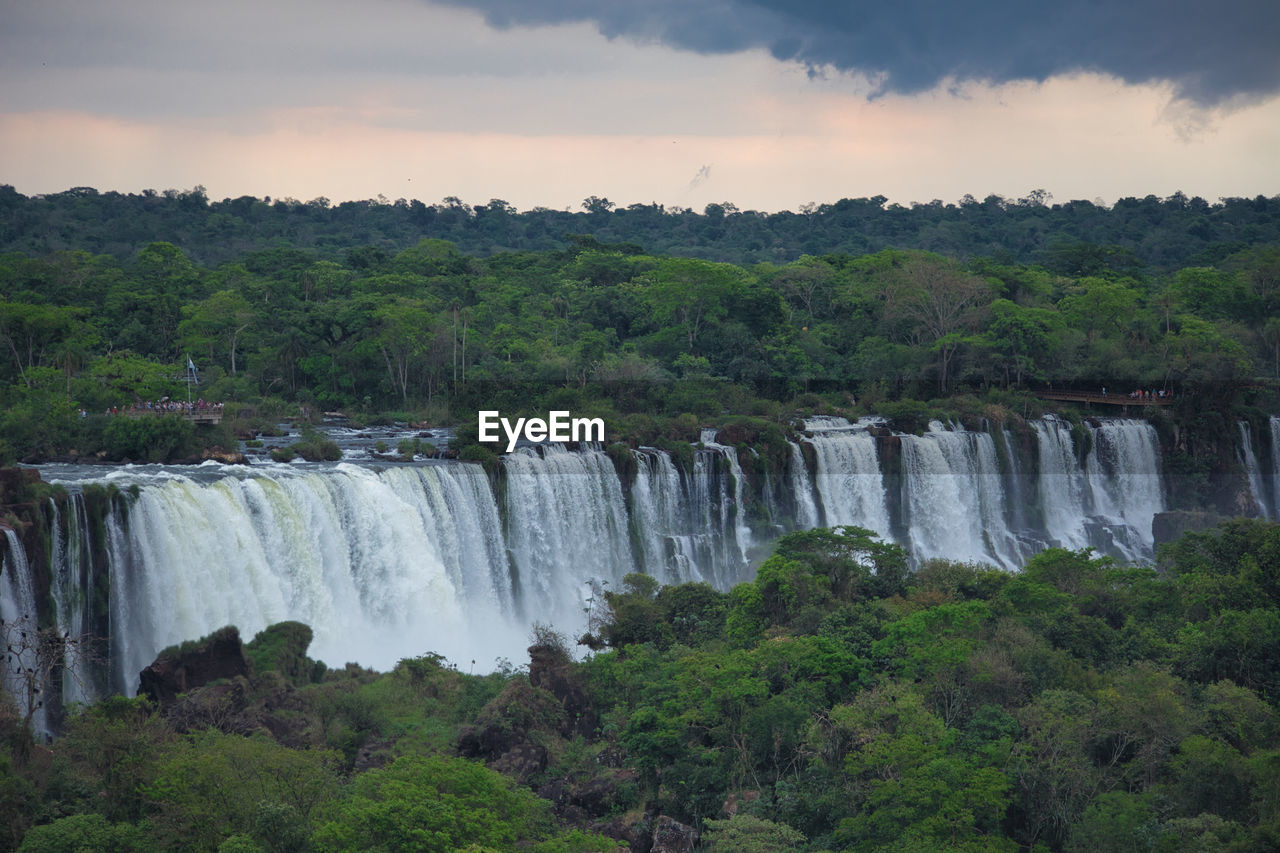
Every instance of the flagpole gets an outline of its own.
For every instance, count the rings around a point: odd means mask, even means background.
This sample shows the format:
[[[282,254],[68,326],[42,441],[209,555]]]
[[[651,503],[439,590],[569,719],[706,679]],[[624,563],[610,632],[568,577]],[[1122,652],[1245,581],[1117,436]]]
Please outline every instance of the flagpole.
[[[188,413],[192,412],[191,405],[191,388],[193,381],[198,381],[196,378],[196,369],[189,353],[187,359],[186,381],[188,393]]]

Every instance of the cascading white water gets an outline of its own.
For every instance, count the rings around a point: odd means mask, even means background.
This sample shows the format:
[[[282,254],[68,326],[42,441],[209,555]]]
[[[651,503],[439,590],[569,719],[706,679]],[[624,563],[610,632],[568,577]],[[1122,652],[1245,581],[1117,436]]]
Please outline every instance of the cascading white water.
[[[884,480],[876,450],[875,438],[865,429],[842,429],[817,432],[808,441],[813,445],[817,462],[814,480],[821,504],[823,523],[829,527],[852,525],[869,529],[886,539],[890,538],[890,525]]]
[[[1264,484],[1262,475],[1254,449],[1250,426],[1246,421],[1239,421],[1238,426],[1240,437],[1240,448],[1239,459],[1245,470],[1251,494],[1258,505],[1259,511],[1263,517],[1272,517],[1269,508],[1270,496],[1268,490]]]
[[[1102,550],[1119,553],[1125,559],[1133,561],[1151,558],[1154,548],[1152,518],[1165,508],[1158,440],[1154,427],[1144,421],[1133,419],[1107,419],[1090,428],[1093,438],[1091,451],[1085,459],[1092,499],[1093,514],[1111,541],[1093,543]]]
[[[642,570],[666,583],[706,582],[724,589],[743,578],[746,567],[736,544],[736,531],[726,529],[726,524],[732,524],[724,505],[727,501],[727,488],[714,469],[715,453],[703,451],[700,465],[695,458],[695,470],[690,478],[683,477],[668,454],[652,448],[643,448],[633,453],[639,470],[631,490],[631,512],[633,536],[639,543],[639,559]]]
[[[936,557],[1008,565],[1016,564],[1019,555],[1014,538],[1008,529],[1001,474],[993,440],[988,433],[946,428],[935,420],[923,436],[901,435],[904,500],[907,508],[911,551],[918,558]]]
[[[87,625],[88,605],[86,599],[92,586],[91,561],[87,552],[87,535],[80,496],[74,494],[67,502],[67,518],[63,519],[56,500],[50,498],[48,502],[51,522],[52,566],[51,589],[58,632],[69,640],[64,656],[64,671],[62,699],[64,704],[87,703],[94,700],[92,662],[88,653],[91,641]]]
[[[796,512],[795,524],[798,529],[810,529],[819,526],[819,516],[812,486],[800,445],[789,441],[789,483]]]
[[[550,622],[570,634],[581,626],[591,581],[608,581],[615,590],[626,572],[644,570],[665,583],[704,580],[723,590],[749,577],[747,555],[755,544],[743,507],[751,496],[736,452],[707,435],[685,470],[668,453],[647,447],[633,452],[636,478],[625,490],[608,455],[598,449],[525,448],[503,457],[497,503],[489,477],[477,465],[454,462],[392,467],[271,465],[223,469],[120,469],[98,481],[139,486],[136,496],[121,500],[106,524],[113,689],[134,690],[139,672],[162,647],[235,623],[247,639],[269,623],[293,618],[313,626],[313,655],[335,666],[351,660],[386,669],[399,658],[435,651],[461,664],[522,656],[532,621]],[[778,507],[795,508],[783,528],[852,524],[889,536],[896,530],[916,560],[934,556],[990,562],[1014,570],[1039,546],[1093,547],[1126,559],[1150,559],[1152,515],[1164,507],[1155,431],[1142,421],[1105,420],[1090,428],[1092,451],[1079,461],[1066,422],[1050,417],[1031,423],[1040,447],[1021,471],[1011,436],[932,425],[924,436],[900,435],[899,493],[890,496],[869,423],[824,418],[809,438],[817,464],[810,482],[800,446],[792,443]],[[86,547],[71,536],[85,521],[64,518],[53,525],[67,536],[55,541],[54,593],[60,630],[73,631],[84,613],[84,572],[70,570]]]
[[[13,528],[4,527],[5,545],[0,561],[0,639],[3,671],[0,682],[15,702],[22,717],[30,719],[33,729],[40,734],[48,734],[47,711],[44,701],[45,685],[41,674],[51,666],[49,655],[55,651],[39,631],[34,581],[22,542]]]
[[[393,467],[273,465],[211,470],[118,469],[102,482],[139,487],[108,519],[105,547],[110,575],[111,687],[132,693],[140,670],[164,647],[234,623],[246,639],[268,624],[291,618],[309,624],[316,635],[310,653],[334,666],[350,661],[385,669],[402,657],[433,651],[460,663],[522,656],[532,622],[541,621],[571,633],[583,623],[582,606],[592,580],[606,580],[618,589],[625,573],[645,569],[667,582],[705,580],[725,589],[745,576],[733,495],[741,496],[741,469],[728,464],[724,447],[695,452],[694,472],[682,474],[665,452],[638,452],[641,469],[633,497],[634,531],[614,465],[604,452],[548,446],[507,455],[503,462],[504,525],[488,478],[477,464],[453,463]],[[55,591],[62,621],[75,617],[76,542],[68,537],[54,556],[68,582]]]
[[[1010,528],[1018,534],[1023,546],[1020,550],[1026,555],[1028,543],[1025,538],[1029,535],[1031,525],[1029,507],[1034,501],[1028,488],[1030,479],[1024,470],[1018,453],[1016,444],[1008,427],[1003,427],[997,433],[1003,452],[1004,464],[1003,491],[1008,512]]]
[[[735,541],[744,567],[749,561],[749,554],[753,544],[751,529],[746,520],[744,495],[745,477],[737,456],[737,449],[715,442],[716,429],[702,429],[701,434],[701,442],[705,448],[719,454],[724,458],[729,468],[733,489],[732,505],[726,499],[721,502],[723,519],[726,523],[732,518]],[[705,462],[705,457],[699,460]]]
[[[1154,428],[1144,421],[1129,419],[1107,419],[1088,427],[1091,446],[1082,463],[1074,451],[1070,425],[1052,415],[1034,423],[1039,439],[1040,482],[1039,488],[1046,533],[1050,543],[1074,549],[1089,547],[1132,561],[1151,559],[1154,546],[1152,523],[1155,514],[1165,509],[1157,438]]]
[[[1050,544],[1073,549],[1088,547],[1090,543],[1085,528],[1085,520],[1091,508],[1086,506],[1088,495],[1086,476],[1074,449],[1070,425],[1055,416],[1047,416],[1032,423],[1038,438],[1039,479],[1038,488],[1045,529]]]
[[[506,539],[519,574],[527,614],[538,621],[566,626],[581,621],[580,605],[590,593],[587,583],[594,579],[608,581],[619,589],[621,579],[635,567],[628,530],[627,509],[613,464],[605,453],[594,449],[573,453],[556,444],[540,448],[524,447],[504,457],[507,518]]]
[[[1272,464],[1272,496],[1273,520],[1280,520],[1280,417],[1272,416],[1270,420],[1270,432],[1271,442],[1270,449]]]
[[[645,572],[665,583],[695,582],[704,580],[699,569],[698,547],[691,524],[692,520],[679,473],[667,454],[655,449],[642,448],[633,453],[637,466],[637,475],[631,491],[631,514],[633,529],[640,544],[642,564]]]
[[[497,509],[479,466],[449,465],[374,470],[345,464],[322,471],[279,465],[202,483],[184,476],[163,475],[142,489],[129,509],[127,526],[116,519],[109,545],[112,574],[112,640],[116,686],[132,692],[139,672],[164,646],[206,634],[225,625],[236,625],[246,639],[269,624],[292,618],[310,625],[316,636],[310,653],[334,666],[351,661],[386,669],[400,658],[436,651],[457,662],[508,655],[525,639],[526,629],[505,605],[514,597],[505,567]]]

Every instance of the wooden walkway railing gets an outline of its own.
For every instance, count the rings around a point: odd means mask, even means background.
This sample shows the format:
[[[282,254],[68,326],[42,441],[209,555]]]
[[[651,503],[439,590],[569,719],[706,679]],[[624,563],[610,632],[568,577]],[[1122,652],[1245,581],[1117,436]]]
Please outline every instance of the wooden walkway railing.
[[[1168,406],[1174,403],[1175,398],[1171,396],[1160,397],[1156,396],[1131,397],[1126,393],[1105,395],[1100,392],[1068,390],[1064,391],[1036,391],[1036,396],[1042,399],[1067,402],[1080,402],[1090,404],[1112,405],[1125,407]]]

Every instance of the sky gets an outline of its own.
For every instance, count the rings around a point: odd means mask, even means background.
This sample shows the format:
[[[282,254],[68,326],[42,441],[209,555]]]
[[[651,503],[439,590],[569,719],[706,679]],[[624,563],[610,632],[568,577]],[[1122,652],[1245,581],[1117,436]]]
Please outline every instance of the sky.
[[[30,195],[87,186],[124,192],[205,187],[210,198],[418,199],[430,204],[453,196],[473,205],[499,198],[519,208],[577,209],[591,195],[622,205],[657,203],[700,210],[710,202],[769,212],[880,194],[901,204],[997,194],[1016,199],[1041,188],[1059,201],[1184,193],[1209,199],[1280,194],[1280,4],[1272,0],[1059,0],[1041,3],[1022,0],[472,0],[95,0],[0,0],[0,182]]]

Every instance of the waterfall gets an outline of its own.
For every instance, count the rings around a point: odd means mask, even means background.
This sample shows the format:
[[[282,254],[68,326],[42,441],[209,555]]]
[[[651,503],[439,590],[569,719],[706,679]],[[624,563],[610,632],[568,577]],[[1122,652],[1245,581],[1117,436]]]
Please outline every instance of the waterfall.
[[[1009,565],[1015,565],[1020,555],[1007,523],[1002,478],[993,440],[989,433],[946,428],[935,420],[923,436],[901,435],[903,455],[903,486],[911,549],[916,558],[935,557]]]
[[[62,688],[62,700],[64,704],[92,702],[96,697],[94,673],[91,659],[90,600],[94,583],[94,573],[88,545],[89,536],[81,496],[77,494],[68,499],[66,518],[59,510],[58,500],[48,499],[51,534],[51,589],[58,633],[71,640],[64,653],[64,674]]]
[[[1152,518],[1165,509],[1158,440],[1154,427],[1144,421],[1133,419],[1107,419],[1090,428],[1093,438],[1091,451],[1085,460],[1092,497],[1093,515],[1110,541],[1094,539],[1093,544],[1104,552],[1119,553],[1125,560],[1134,561],[1151,558],[1154,548]]]
[[[706,582],[725,589],[742,578],[745,567],[736,544],[736,531],[725,527],[734,523],[726,511],[728,487],[714,467],[715,453],[704,451],[696,458],[693,477],[683,478],[668,454],[652,448],[642,448],[634,453],[638,469],[631,493],[632,534],[639,543],[639,562],[642,570],[666,583]]]
[[[1270,450],[1272,465],[1272,494],[1273,520],[1280,520],[1280,417],[1273,415],[1270,419],[1270,431],[1271,439]]]
[[[1087,515],[1085,474],[1074,449],[1070,425],[1055,416],[1047,416],[1032,423],[1038,438],[1039,481],[1038,490],[1046,534],[1051,545],[1073,549],[1088,547],[1089,541],[1085,529],[1085,519]]]
[[[1165,507],[1159,457],[1159,446],[1154,428],[1144,421],[1129,419],[1104,419],[1087,428],[1091,445],[1082,463],[1074,449],[1070,425],[1052,415],[1035,422],[1039,443],[1041,506],[1049,543],[1075,549],[1089,547],[1133,562],[1151,558],[1154,546],[1152,518]]]
[[[877,455],[875,438],[865,429],[837,429],[814,433],[810,441],[814,448],[817,464],[814,478],[822,509],[823,523],[829,527],[853,525],[869,529],[885,538],[891,538],[884,480]]]
[[[47,644],[47,637],[39,631],[34,578],[22,543],[16,531],[4,526],[5,546],[0,564],[0,640],[4,645],[2,682],[6,690],[14,699],[21,717],[30,718],[34,731],[43,734],[48,734],[47,711],[44,700],[45,685],[42,673],[53,665],[48,656],[55,650]]]
[[[525,447],[503,457],[507,515],[505,536],[523,585],[525,610],[536,620],[564,625],[580,616],[576,611],[589,592],[587,585],[591,580],[606,580],[619,589],[621,579],[636,568],[629,536],[627,513],[620,482],[606,453],[594,449],[573,453],[556,444],[539,448]]]
[[[628,572],[646,570],[667,583],[702,580],[724,589],[744,578],[750,535],[739,509],[746,500],[745,479],[732,447],[694,450],[692,471],[682,472],[665,451],[636,450],[637,476],[628,501],[610,457],[598,449],[571,451],[551,445],[524,448],[503,457],[497,492],[480,466],[456,461],[391,467],[283,465],[201,469],[118,469],[98,481],[71,481],[72,507],[80,507],[78,489],[91,482],[130,487],[106,520],[104,549],[109,573],[109,609],[110,689],[133,692],[139,672],[165,647],[234,623],[246,639],[269,624],[289,619],[307,622],[315,634],[311,654],[335,667],[351,661],[386,670],[402,657],[433,651],[461,663],[521,657],[534,620],[552,624],[571,634],[583,624],[583,606],[595,582],[606,581],[616,590]],[[56,520],[54,591],[60,628],[74,632],[84,627],[84,602],[91,585],[82,518]]]
[[[796,512],[795,525],[798,529],[810,529],[818,526],[819,518],[817,506],[814,500],[813,489],[803,455],[799,444],[789,441],[789,483]]]
[[[631,491],[633,531],[640,544],[642,564],[645,572],[666,584],[705,580],[698,567],[707,561],[698,559],[702,549],[695,539],[693,519],[679,472],[667,454],[653,448],[642,448],[633,454],[637,464],[637,475]]]
[[[743,566],[749,562],[749,552],[752,546],[752,534],[745,516],[746,504],[744,500],[745,477],[739,462],[736,449],[715,442],[716,429],[702,429],[701,434],[701,442],[705,448],[723,457],[728,466],[733,485],[733,493],[732,502],[722,500],[722,526],[726,526],[732,518],[734,536]]]
[[[1264,484],[1258,461],[1254,450],[1250,426],[1247,422],[1241,420],[1238,424],[1240,436],[1240,451],[1238,458],[1245,469],[1251,494],[1258,506],[1261,516],[1265,518],[1272,517],[1268,507],[1269,493]]]
[[[1151,559],[1151,520],[1164,506],[1156,431],[1142,420],[1099,419],[1077,429],[1050,415],[1030,424],[1037,448],[1020,453],[1011,430],[972,431],[935,422],[923,435],[888,434],[882,422],[811,419],[806,425],[815,463],[811,478],[800,443],[788,445],[783,475],[748,484],[738,452],[707,435],[685,455],[644,447],[632,451],[625,485],[609,455],[597,448],[525,447],[503,457],[496,478],[472,463],[211,466],[185,469],[119,467],[102,478],[98,469],[67,482],[70,500],[51,502],[51,592],[58,631],[107,637],[110,674],[69,678],[63,690],[69,700],[136,688],[138,672],[163,648],[234,623],[246,638],[274,622],[293,618],[314,630],[313,655],[336,667],[351,661],[387,670],[400,658],[435,651],[462,665],[522,657],[531,622],[545,621],[572,635],[584,624],[583,607],[605,581],[616,591],[627,572],[645,571],[666,584],[702,580],[722,590],[750,577],[748,556],[782,530],[847,525],[865,527],[907,548],[914,562],[933,557],[987,562],[1011,570],[1042,546],[1087,547],[1130,561]],[[29,570],[6,563],[3,596],[6,618],[31,611]],[[90,527],[85,509],[89,483],[125,486],[114,501],[102,502],[106,523]],[[746,508],[759,500],[775,525],[751,530]],[[1277,460],[1254,453],[1259,472]],[[1280,443],[1280,419],[1274,419],[1272,443]]]
[[[1028,533],[1032,522],[1029,506],[1035,503],[1028,485],[1031,478],[1025,472],[1015,443],[1008,428],[1000,428],[997,434],[1004,451],[1005,462],[1003,483],[1010,528],[1025,537]],[[1027,550],[1024,543],[1023,552]]]
[[[112,649],[115,689],[134,690],[138,673],[163,647],[234,623],[246,639],[269,624],[292,618],[309,624],[315,633],[312,654],[336,667],[351,661],[386,669],[400,658],[435,651],[459,661],[509,654],[526,632],[506,606],[515,597],[505,564],[498,513],[481,468],[471,465],[401,467],[380,471],[344,464],[325,470],[280,465],[235,473],[204,484],[187,476],[164,475],[150,480],[129,508],[127,522],[113,515],[109,551],[112,575]]]

